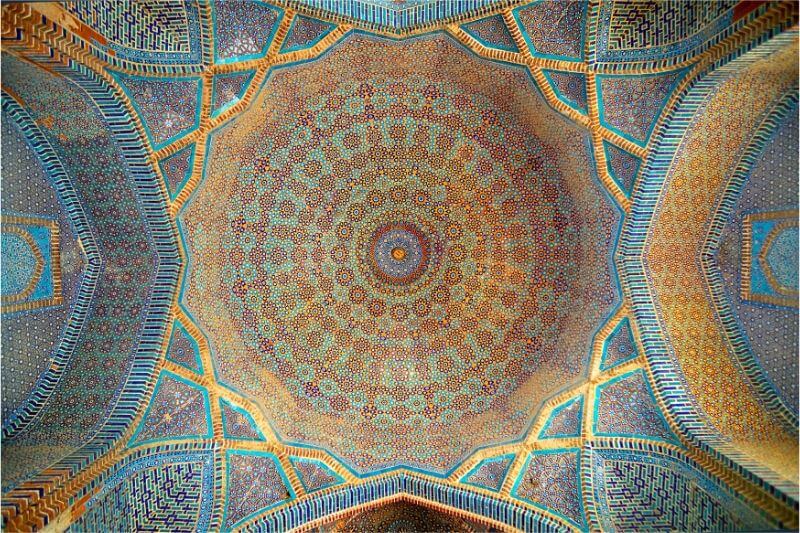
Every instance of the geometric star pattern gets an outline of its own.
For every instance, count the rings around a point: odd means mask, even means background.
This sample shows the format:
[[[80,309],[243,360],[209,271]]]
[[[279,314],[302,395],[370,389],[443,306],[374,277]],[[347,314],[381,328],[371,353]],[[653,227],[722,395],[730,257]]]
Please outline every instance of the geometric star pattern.
[[[342,477],[325,464],[318,460],[299,457],[291,457],[290,459],[292,464],[296,469],[303,486],[309,492],[313,492],[336,485],[345,481]]]
[[[633,358],[638,354],[630,327],[630,319],[624,318],[605,342],[603,357],[601,364],[601,369],[604,370],[615,366],[620,363],[627,361]]]
[[[504,456],[485,459],[473,468],[463,480],[463,482],[488,489],[494,491],[498,491],[501,487],[504,479],[513,459],[513,455],[508,455]]]
[[[552,450],[535,452],[529,456],[526,462],[527,466],[520,477],[516,482],[512,493],[514,497],[528,500],[560,515],[564,516],[574,523],[580,525],[583,520],[583,515],[580,491],[578,450]]]
[[[654,437],[670,440],[673,436],[656,403],[652,392],[641,370],[618,377],[604,384],[598,388],[597,417],[595,430],[598,435],[626,435],[631,436]]]
[[[222,399],[221,404],[224,432],[226,436],[237,439],[256,440],[264,440],[251,416],[245,411],[234,406]]]
[[[134,436],[135,444],[167,439],[210,436],[211,423],[208,417],[208,395],[202,388],[172,373],[165,371],[160,376],[151,402],[139,428]]]
[[[224,526],[227,530],[251,514],[260,510],[265,510],[293,497],[292,490],[286,482],[285,476],[278,466],[276,457],[270,453],[250,452],[229,452],[226,457],[228,474],[227,483],[227,493]]]
[[[497,492],[496,498],[541,511],[555,525],[585,528],[601,509],[608,510],[606,528],[668,527],[675,529],[770,529],[778,520],[760,515],[749,504],[732,497],[724,483],[741,480],[727,465],[716,469],[725,480],[713,480],[713,491],[703,470],[711,463],[706,452],[679,442],[662,413],[646,371],[648,363],[632,337],[632,316],[624,306],[599,330],[590,354],[589,375],[543,403],[538,416],[547,415],[544,426],[512,443],[502,443],[477,450],[463,463],[480,467],[468,479],[492,481],[474,484]],[[185,74],[181,80],[165,81],[154,75],[171,72],[167,62],[153,68],[139,65],[104,82],[128,91],[132,107],[141,114],[151,160],[162,167],[170,195],[164,199],[173,218],[201,183],[208,138],[250,104],[272,66],[279,62],[318,59],[350,29],[349,23],[320,20],[253,1],[267,21],[254,24],[252,15],[230,3],[203,13],[205,29],[192,37],[199,43],[217,35],[219,45],[204,52],[210,75]],[[223,528],[250,523],[262,514],[283,512],[296,502],[312,502],[309,493],[338,486],[356,486],[363,481],[328,451],[311,449],[325,460],[288,457],[295,444],[283,442],[255,403],[216,382],[211,347],[191,318],[177,305],[172,311],[187,328],[187,339],[196,342],[191,360],[167,343],[150,403],[131,427],[129,445],[113,448],[105,465],[114,465],[139,450],[176,439],[213,440],[221,447],[214,467],[225,471],[227,486],[215,505],[224,511]],[[587,65],[596,39],[589,31],[567,34],[563,25],[572,20],[584,31],[598,14],[576,8],[577,2],[569,2],[548,13],[545,2],[534,2],[520,10],[498,9],[485,29],[473,22],[468,30],[456,24],[442,26],[451,36],[487,60],[499,59],[490,48],[511,53],[504,57],[528,70],[550,106],[591,133],[599,178],[624,214],[630,211],[632,182],[651,149],[655,126],[687,71],[637,72],[594,74]],[[204,520],[199,497],[210,489],[199,481],[207,463],[198,461],[157,466],[131,477],[125,490],[103,493],[104,503],[81,510],[73,528],[136,528],[193,529]],[[662,439],[663,450],[682,450],[672,460],[651,459],[657,454],[624,448],[591,453],[590,446],[613,434],[632,446],[648,436]],[[235,69],[249,72],[247,78],[218,93],[216,82],[232,74],[226,65],[239,62]],[[24,503],[7,516],[21,521],[47,512]],[[593,471],[599,476],[590,502],[582,502],[581,483]],[[436,484],[453,487],[468,473],[462,465]],[[44,44],[74,62],[76,52],[64,43],[49,41]],[[551,77],[563,67],[573,79],[585,78],[585,91],[573,92],[575,81]],[[127,517],[120,511],[132,497],[137,510]],[[481,472],[495,461],[502,466],[503,474]],[[294,22],[296,44],[285,46]],[[402,468],[396,478],[416,475],[412,469]],[[80,56],[95,69],[95,56]],[[620,153],[638,161],[619,163]],[[648,505],[660,509],[659,515],[647,514]],[[300,20],[310,27],[301,37]],[[247,442],[245,434],[261,440]],[[686,512],[700,507],[705,513]]]
[[[539,438],[576,437],[580,435],[580,425],[582,420],[583,398],[579,397],[567,402],[555,408],[541,431]]]

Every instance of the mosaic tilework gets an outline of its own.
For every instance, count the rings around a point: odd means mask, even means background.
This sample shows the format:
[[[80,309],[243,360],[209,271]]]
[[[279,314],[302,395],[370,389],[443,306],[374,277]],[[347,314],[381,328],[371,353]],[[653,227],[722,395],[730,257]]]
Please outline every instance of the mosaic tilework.
[[[179,259],[161,195],[161,187],[147,162],[147,155],[129,117],[106,84],[82,66],[51,65],[52,70],[70,77],[74,83],[11,57],[3,57],[4,84],[16,94],[24,94],[26,109],[56,153],[91,226],[93,238],[83,243],[95,247],[87,270],[94,269],[97,279],[91,302],[82,301],[79,308],[86,318],[79,332],[66,327],[71,354],[57,353],[48,372],[59,379],[57,388],[51,380],[37,391],[37,397],[14,426],[3,426],[4,435],[26,425],[25,432],[3,441],[3,487],[4,491],[72,453],[64,468],[74,472],[104,450],[125,430],[142,402],[142,393],[159,353],[176,284]],[[95,262],[102,255],[102,268]]]
[[[593,331],[617,300],[608,260],[619,218],[595,180],[589,181],[588,139],[559,118],[536,96],[524,71],[480,63],[438,34],[399,44],[355,34],[318,62],[277,72],[251,108],[230,127],[213,136],[205,182],[182,215],[193,260],[184,303],[204,326],[216,348],[221,380],[260,399],[286,439],[328,446],[362,470],[409,464],[446,472],[481,439],[511,439],[522,431],[532,410],[504,400],[525,382],[528,391],[518,404],[534,404],[582,371]],[[542,356],[551,362],[543,371],[560,379],[530,379],[528,364]],[[383,247],[384,235],[391,235],[397,250]],[[525,122],[499,121],[499,116],[522,117]],[[395,265],[407,274],[394,276],[386,265]],[[213,288],[202,280],[217,278],[224,284]],[[397,233],[385,233],[386,224],[396,225]],[[476,212],[491,224],[476,224]],[[245,370],[255,363],[266,372]],[[550,276],[524,275],[545,270]]]
[[[607,160],[607,167],[610,174],[629,196],[632,192],[635,180],[641,165],[641,159],[605,141],[603,143]]]
[[[781,228],[779,223],[772,227],[763,244],[758,256],[761,267],[772,289],[781,293],[797,294],[798,274],[798,248],[797,244],[798,238],[798,230],[795,219],[792,224]]]
[[[341,525],[337,524],[337,531],[348,532],[384,531],[435,532],[448,533],[482,531],[486,529],[482,524],[470,521],[434,510],[424,506],[406,502],[398,502],[383,505],[357,513],[353,516],[345,519]]]
[[[37,255],[41,256],[40,247],[34,242],[33,247],[29,241],[33,241],[29,233],[21,235],[14,231],[9,231],[2,234],[2,255],[3,259],[2,270],[2,290],[2,296],[9,299],[22,296],[34,290],[40,281],[43,261]],[[45,234],[45,244],[47,244],[48,236]]]
[[[520,530],[529,531],[560,531],[564,529],[562,524],[528,507],[509,501],[504,501],[462,487],[458,488],[438,482],[429,478],[420,478],[411,474],[402,473],[391,476],[384,476],[355,485],[351,485],[321,493],[314,501],[302,500],[282,508],[273,513],[255,520],[250,526],[255,530],[285,531],[330,514],[345,511],[358,505],[367,504],[383,498],[394,497],[402,492],[424,499],[433,504],[441,504],[459,511],[473,512],[477,509],[482,509],[482,515]]]
[[[307,492],[312,492],[333,486],[338,484],[344,482],[343,478],[322,462],[317,460],[291,456],[290,461],[295,468],[302,484]]]
[[[3,178],[2,182],[3,226],[2,279],[3,311],[37,307],[35,312],[4,314],[1,325],[3,344],[2,362],[3,368],[2,415],[4,432],[11,428],[10,421],[17,418],[30,400],[52,359],[68,358],[74,345],[65,339],[64,327],[70,316],[77,328],[82,324],[75,307],[87,262],[77,243],[75,230],[68,211],[60,206],[58,194],[66,196],[71,189],[64,184],[66,176],[50,145],[45,142],[43,132],[33,121],[29,114],[4,92],[2,102],[2,134]],[[22,225],[23,234],[6,232],[6,217],[12,213],[27,213],[49,218],[35,222],[34,227],[56,233],[55,250],[46,241],[32,248],[25,238],[33,239]],[[32,277],[36,272],[36,248],[41,258],[41,270],[38,275],[39,281],[24,298],[7,298],[7,292],[24,291],[30,280],[23,279],[28,272]],[[55,265],[59,275],[62,304],[53,300],[52,269]],[[20,278],[15,287],[10,285],[12,272],[10,266],[19,269]],[[45,289],[45,297],[27,305],[37,289]],[[72,217],[85,229],[80,213],[76,209]],[[23,256],[28,257],[30,270],[24,271]],[[45,254],[52,259],[46,263],[51,274],[45,273]],[[94,249],[93,240],[86,241],[91,253]],[[52,262],[53,252],[57,252],[58,261]],[[34,222],[24,216],[20,221]],[[88,280],[83,288],[91,289]],[[86,232],[81,230],[81,237],[87,237]],[[74,202],[64,203],[74,208]]]
[[[764,531],[774,529],[723,486],[701,471],[689,460],[674,452],[657,453],[647,450],[622,450],[600,449],[591,453],[591,471],[598,524],[603,531],[637,531],[648,530],[695,531]]]
[[[786,97],[784,105],[772,112],[773,126],[769,128],[763,144],[750,160],[752,164],[744,182],[729,193],[735,201],[733,209],[725,223],[716,255],[727,299],[735,320],[733,324],[744,338],[745,343],[734,343],[754,356],[762,369],[785,403],[796,413],[798,401],[796,347],[798,342],[796,296],[778,293],[766,282],[758,253],[762,248],[758,228],[763,228],[763,238],[767,237],[771,229],[782,223],[796,223],[798,198],[796,187],[797,161],[791,156],[799,142],[796,99]],[[796,229],[793,237],[789,234],[789,248],[797,246]],[[788,268],[796,264],[796,254],[790,254],[792,261],[781,262]],[[749,255],[745,241],[744,234],[750,235]],[[742,290],[747,285],[744,277],[757,282]],[[759,292],[767,297],[752,296]],[[746,271],[750,267],[749,277]]]
[[[235,103],[240,99],[253,75],[254,71],[246,71],[248,72],[221,75],[215,76],[213,80],[213,89],[212,114],[216,115],[225,108]]]
[[[178,78],[167,80],[123,76],[119,75],[118,79],[130,97],[144,123],[151,140],[156,147],[160,147],[177,138],[198,124],[197,113],[201,87],[200,78]]]
[[[258,511],[262,512],[286,500],[293,498],[294,494],[283,472],[278,465],[276,457],[268,452],[245,452],[227,451],[226,455],[227,467],[227,493],[225,511],[224,527],[229,528]]]
[[[216,50],[217,61],[225,63],[246,59],[256,58],[264,55],[277,29],[279,21],[282,15],[277,9],[257,0],[221,0],[213,4],[214,11]]]
[[[598,59],[602,61],[624,61],[666,58],[684,54],[698,47],[731,25],[733,18],[733,9],[738,0],[723,0],[703,2],[683,2],[679,0],[670,0],[663,2],[650,1],[638,2],[607,1],[603,3],[600,13],[600,26],[597,47]]]
[[[167,371],[163,371],[159,377],[153,396],[144,417],[132,439],[132,443],[136,445],[170,438],[205,437],[211,437],[211,426],[207,392],[198,386],[190,383]]]
[[[550,82],[558,97],[567,104],[580,111],[586,113],[587,109],[587,101],[586,82],[585,75],[581,73],[572,73],[547,70],[543,70],[544,74]]]
[[[281,52],[290,52],[312,47],[329,33],[335,26],[329,23],[301,15],[297,15],[293,21],[287,36],[281,48]]]
[[[28,306],[48,306],[61,304],[61,288],[58,226],[54,220],[14,216],[3,217],[2,248],[3,278],[1,283],[3,311],[8,312],[15,310],[24,309]]]
[[[741,275],[741,292],[744,299],[752,301],[784,306],[797,307],[798,283],[797,241],[798,235],[797,218],[799,212],[795,209],[780,211],[755,212],[745,216],[743,220],[743,247],[741,258],[743,275]]]
[[[517,52],[518,49],[501,15],[496,15],[463,25],[462,28],[482,44],[488,47]]]
[[[68,531],[76,533],[91,531],[206,531],[210,523],[214,494],[214,467],[212,453],[188,452],[145,455],[126,464],[107,479],[97,492],[86,503],[86,512],[70,526]]]
[[[598,393],[596,406],[595,433],[599,435],[616,436],[635,436],[660,438],[666,440],[675,440],[656,403],[653,394],[642,371],[636,371],[616,378],[598,387]]]
[[[405,367],[397,374],[403,377],[408,377],[409,375],[413,375],[416,369]],[[383,263],[381,263],[376,259],[375,263],[380,263],[377,267],[378,270],[385,269],[386,264],[391,264],[387,261],[390,261],[389,257],[383,257],[386,261]],[[396,248],[387,249],[388,255],[390,255],[396,259],[395,254]],[[491,509],[489,503],[483,502],[485,506],[481,509]],[[428,252],[428,249],[426,248],[427,244],[423,245],[420,245],[420,249],[425,249],[426,253]],[[500,512],[507,512],[507,510],[500,507]],[[405,479],[403,479],[403,485],[409,482]],[[400,244],[408,244],[408,242],[400,242]],[[393,244],[397,244],[399,241],[397,242],[393,242]],[[408,488],[404,486],[404,491]],[[491,512],[496,512],[493,508]],[[423,262],[419,263],[423,265]],[[286,481],[284,478],[284,482]],[[400,259],[397,260],[400,261]],[[497,509],[497,507],[494,508]]]
[[[462,478],[462,482],[468,484],[494,491],[499,491],[514,458],[514,454],[504,455],[504,456],[488,458],[481,461],[474,467]]]
[[[603,347],[603,353],[600,368],[605,370],[636,357],[638,354],[628,318],[624,318],[609,336],[606,340]]]
[[[167,0],[159,2],[135,2],[130,0],[116,3],[100,1],[77,0],[69,5],[69,10],[109,40],[120,44],[125,47],[150,51],[179,52],[188,50],[190,42],[184,8],[184,2],[180,0]],[[132,20],[157,31],[138,31],[128,25]]]
[[[548,58],[572,60],[579,60],[583,58],[583,43],[584,23],[587,6],[586,2],[572,0],[560,0],[556,1],[540,0],[529,5],[516,9],[514,15],[522,31],[524,37],[534,55]]]
[[[725,186],[733,179],[729,173],[748,152],[747,143],[776,100],[796,86],[796,55],[795,34],[779,35],[710,73],[704,84],[693,87],[675,110],[670,133],[660,137],[640,179],[648,192],[636,199],[623,239],[628,260],[623,261],[630,280],[643,280],[641,265],[649,265],[648,284],[632,281],[630,293],[639,324],[648,324],[648,332],[643,337],[647,358],[658,371],[654,376],[660,390],[671,390],[664,403],[679,423],[693,428],[691,434],[696,443],[727,461],[734,461],[748,472],[790,491],[797,470],[797,432],[786,429],[787,413],[777,405],[775,394],[768,391],[754,362],[732,352],[709,296],[715,296],[707,282],[700,253],[709,238],[709,225]],[[669,174],[654,169],[672,167]],[[719,140],[711,145],[707,141],[712,137]],[[683,274],[675,277],[676,268]]]
[[[183,185],[189,178],[196,145],[192,144],[159,162],[162,171],[166,180],[168,191],[173,200]]]
[[[642,76],[598,76],[600,115],[602,121],[623,136],[641,145],[645,145],[668,98],[683,75],[685,71],[677,71],[672,73]]]
[[[168,349],[166,356],[168,360],[175,362],[198,373],[202,373],[202,365],[198,346],[196,342],[180,324],[176,322],[173,328]]]
[[[334,2],[327,0],[290,0],[288,5],[314,9],[332,14],[370,29],[400,33],[406,33],[412,30],[455,19],[464,18],[486,10],[495,4],[499,4],[501,0],[460,0],[456,2],[449,0],[338,0]]]
[[[549,510],[569,520],[578,526],[584,523],[578,472],[580,460],[577,449],[558,450],[536,451],[530,454],[520,476],[515,482],[512,491],[512,496],[526,500],[535,505]]]
[[[104,60],[139,62],[154,64],[187,64],[198,63],[201,58],[198,7],[195,0],[77,0],[66,4],[68,10],[91,28],[90,40],[102,53]]]
[[[230,404],[224,400],[220,400],[223,420],[223,428],[226,437],[247,440],[265,440],[249,413]]]
[[[580,427],[583,410],[583,397],[579,396],[553,409],[552,413],[542,428],[538,438],[547,438],[574,437],[580,435]]]

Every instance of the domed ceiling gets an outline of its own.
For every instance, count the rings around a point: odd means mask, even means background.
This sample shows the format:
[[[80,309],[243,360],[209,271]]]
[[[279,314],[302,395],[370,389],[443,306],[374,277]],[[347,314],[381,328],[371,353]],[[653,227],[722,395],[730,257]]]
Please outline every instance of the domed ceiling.
[[[702,2],[354,0],[85,1],[4,4],[2,106],[2,510],[6,530],[352,530],[777,530],[798,527],[798,196],[797,4],[789,2]]]

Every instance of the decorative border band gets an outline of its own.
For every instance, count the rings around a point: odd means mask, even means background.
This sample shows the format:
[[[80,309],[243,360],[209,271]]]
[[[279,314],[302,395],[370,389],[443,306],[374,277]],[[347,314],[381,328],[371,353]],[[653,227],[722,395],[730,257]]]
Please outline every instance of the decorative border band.
[[[58,346],[52,355],[52,362],[38,379],[30,397],[3,422],[2,439],[10,439],[25,429],[39,414],[55,390],[70,361],[91,308],[92,301],[102,267],[102,259],[86,214],[68,175],[53,147],[28,112],[7,91],[2,91],[2,108],[18,126],[41,163],[80,241],[87,260],[80,286],[65,328]]]
[[[664,124],[669,124],[669,128],[661,127],[653,141],[653,147],[638,181],[636,194],[622,232],[618,261],[623,271],[622,280],[626,296],[631,299],[633,313],[656,388],[658,398],[683,435],[693,444],[722,462],[726,466],[785,502],[792,502],[788,492],[793,489],[785,484],[773,485],[775,478],[768,469],[755,463],[727,443],[723,437],[712,428],[697,410],[687,391],[680,372],[672,358],[661,327],[656,305],[650,290],[648,275],[643,260],[649,228],[659,204],[662,186],[673,157],[682,139],[682,133],[690,127],[692,117],[703,101],[703,96],[711,93],[721,81],[741,67],[741,61],[752,62],[792,43],[797,37],[797,31],[788,31],[776,36],[789,22],[781,20],[766,28],[756,37],[708,66],[706,76],[693,82],[683,93],[674,107],[668,111]],[[735,64],[730,63],[749,51],[753,52]]]
[[[295,501],[242,526],[243,531],[284,531],[314,523],[324,523],[326,517],[334,518],[344,512],[358,510],[390,498],[406,495],[423,499],[443,509],[470,514],[465,517],[479,520],[483,522],[503,524],[523,531],[562,531],[565,525],[515,502],[501,500],[464,488],[458,488],[405,472],[401,472],[355,485],[323,490],[310,497]]]

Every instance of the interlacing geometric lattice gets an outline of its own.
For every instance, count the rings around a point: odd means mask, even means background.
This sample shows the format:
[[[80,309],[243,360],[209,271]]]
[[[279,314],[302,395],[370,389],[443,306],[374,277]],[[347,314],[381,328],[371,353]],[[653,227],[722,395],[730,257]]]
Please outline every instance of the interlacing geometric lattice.
[[[405,467],[363,478],[327,450],[284,443],[256,402],[218,382],[210,341],[181,304],[177,290],[160,356],[143,397],[155,399],[167,387],[184,390],[163,415],[149,399],[126,430],[92,465],[72,477],[55,468],[3,495],[3,515],[7,529],[40,527],[48,523],[107,524],[98,496],[122,472],[138,472],[113,491],[140,492],[114,504],[120,513],[146,514],[153,522],[133,525],[182,529],[200,523],[212,528],[267,528],[280,513],[307,512],[306,520],[282,523],[306,527],[325,523],[332,516],[315,516],[303,505],[344,493],[351,503],[330,509],[341,515],[389,501],[426,501],[432,507],[501,529],[521,527],[508,519],[512,508],[531,523],[556,529],[610,528],[609,515],[616,527],[634,527],[642,519],[625,503],[640,498],[641,478],[653,484],[664,511],[679,507],[722,506],[719,516],[691,516],[679,522],[657,522],[674,528],[798,526],[796,505],[693,441],[679,425],[656,386],[629,300],[624,299],[594,335],[586,376],[578,383],[545,400],[522,440],[478,449],[444,477]],[[274,68],[322,57],[358,28],[358,22],[324,21],[318,9],[276,8],[269,39],[251,41],[235,61],[219,55],[213,7],[201,2],[187,18],[199,20],[199,62],[148,64],[146,55],[125,61],[97,48],[97,41],[79,17],[88,6],[30,5],[3,6],[3,39],[7,53],[44,65],[82,65],[107,84],[129,114],[158,177],[176,235],[179,215],[200,188],[207,166],[209,138],[249,108]],[[637,169],[626,179],[608,153],[645,161],[653,149],[652,132],[657,132],[682,92],[701,74],[756,39],[786,26],[797,15],[785,6],[759,9],[730,33],[692,55],[682,48],[676,60],[663,57],[624,66],[596,61],[601,3],[584,5],[581,52],[572,57],[538,51],[522,10],[529,8],[504,1],[464,20],[423,29],[441,31],[482,58],[525,67],[547,103],[589,134],[597,177],[624,217],[630,213]],[[159,111],[137,109],[131,90],[139,77],[179,78],[199,91],[194,125],[176,119],[157,132],[150,131]],[[625,117],[612,119],[602,107],[616,89],[636,108],[636,99],[615,81],[622,72],[639,80],[669,79],[667,83],[638,87],[641,93],[660,92],[655,108],[634,127],[636,136],[627,135]],[[635,394],[653,400],[647,428],[638,426],[623,398],[603,403],[603,396],[635,375]],[[553,418],[566,406],[578,419],[575,430],[547,432]],[[192,44],[177,33],[162,36],[171,52],[192,58]],[[630,429],[598,431],[598,421],[630,416]],[[213,506],[206,517],[200,503],[188,504],[202,489],[213,493]],[[148,455],[180,458],[160,471],[145,462]],[[456,503],[463,496],[493,502],[484,508]],[[668,494],[676,484],[688,487],[689,500]],[[291,29],[298,26],[306,33],[286,44]],[[611,44],[621,46],[633,39],[627,31]],[[558,490],[551,490],[537,478],[542,471]],[[147,14],[147,21],[169,16],[168,10]],[[160,483],[169,483],[170,489],[156,498]],[[585,79],[585,91],[568,85]],[[252,480],[257,479],[258,500],[254,502]],[[179,421],[181,416],[193,417],[187,428]],[[187,250],[180,248],[182,264],[188,263]],[[400,38],[398,34],[376,30],[378,35]],[[447,496],[429,496],[432,486]],[[731,486],[749,505],[731,496]],[[701,16],[713,21],[718,14],[702,12]],[[163,420],[147,419],[155,411]],[[558,40],[547,33],[548,45]],[[158,503],[157,513],[146,510]]]

